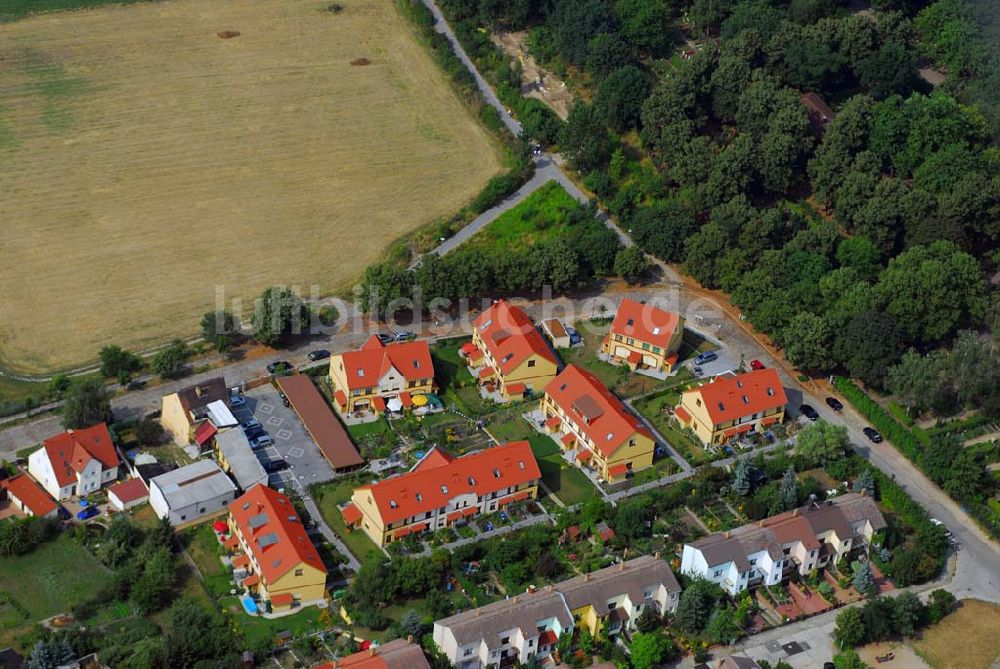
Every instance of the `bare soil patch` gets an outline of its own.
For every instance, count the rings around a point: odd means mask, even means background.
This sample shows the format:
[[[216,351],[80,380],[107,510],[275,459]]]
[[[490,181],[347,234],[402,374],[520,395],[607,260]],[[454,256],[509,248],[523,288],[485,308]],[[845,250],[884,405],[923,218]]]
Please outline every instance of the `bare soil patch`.
[[[0,364],[34,373],[85,363],[108,342],[141,348],[195,332],[201,314],[215,307],[217,294],[249,301],[269,284],[318,285],[323,292],[344,288],[396,238],[463,205],[501,168],[496,146],[461,102],[390,0],[350,0],[337,15],[311,0],[178,0],[43,15],[0,26],[0,344]],[[367,68],[349,65],[361,52],[373,61]],[[219,29],[239,29],[239,39],[220,39]]]
[[[509,55],[520,61],[522,68],[522,79],[521,93],[540,100],[549,106],[561,119],[566,120],[574,99],[565,83],[551,72],[541,67],[529,53],[525,43],[528,35],[527,31],[514,31],[516,32],[494,33],[491,39]]]

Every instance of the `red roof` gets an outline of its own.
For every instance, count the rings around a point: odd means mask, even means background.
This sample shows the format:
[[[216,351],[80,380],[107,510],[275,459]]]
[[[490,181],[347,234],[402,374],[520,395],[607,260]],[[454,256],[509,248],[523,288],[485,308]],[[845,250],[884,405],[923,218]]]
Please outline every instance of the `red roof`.
[[[470,341],[462,345],[459,350],[462,354],[467,355],[471,354],[473,352],[478,350],[475,344]]]
[[[577,438],[571,433],[565,433],[561,439],[561,442],[566,445],[570,444]]]
[[[629,351],[628,358],[628,362],[635,364],[641,363],[642,359],[642,354],[638,351],[633,350]]]
[[[213,521],[212,526],[213,530],[219,533],[223,533],[227,531],[228,527],[227,523],[221,520],[218,520],[214,522]]]
[[[8,490],[8,494],[13,495],[36,517],[43,517],[50,513],[57,508],[57,504],[40,485],[27,475],[22,473],[4,482],[4,487]]]
[[[108,489],[109,494],[113,494],[123,503],[134,502],[148,498],[148,490],[141,478],[133,478],[120,483],[115,484]],[[222,532],[227,528],[224,526]]]
[[[387,408],[385,399],[380,396],[375,396],[372,401],[376,409],[381,412],[385,412]]]
[[[778,422],[779,416],[771,416],[763,419],[761,422],[761,426],[768,426],[777,422]]]
[[[482,496],[510,487],[527,483],[542,478],[528,441],[518,441],[490,448],[456,458],[446,464],[432,467],[416,467],[408,473],[360,487],[371,494],[383,522],[388,524],[444,507],[457,495],[472,493]]]
[[[787,403],[787,398],[777,371],[771,368],[747,372],[730,377],[722,377],[689,392],[699,394],[714,425],[747,417],[753,414],[784,407]]]
[[[513,384],[506,385],[507,394],[512,395],[523,395],[527,388],[524,383],[515,383]]]
[[[611,333],[620,335],[666,349],[675,333],[680,325],[681,320],[678,314],[630,299],[624,299],[620,305],[610,329]]]
[[[577,453],[576,458],[579,462],[584,462],[590,459],[593,454],[590,450],[586,449],[582,449]]]
[[[674,352],[666,356],[665,361],[668,365],[673,366],[676,364],[679,358],[678,353]]]
[[[545,392],[566,415],[567,419],[573,421],[583,433],[587,435],[605,456],[609,456],[636,434],[654,438],[639,420],[627,412],[623,403],[616,397],[594,376],[581,368],[571,364],[546,386]]]
[[[489,378],[495,376],[496,372],[494,368],[486,366],[488,367],[481,368],[477,376],[481,379]]]
[[[678,407],[676,407],[674,412],[679,421],[686,423],[690,421],[691,417],[688,411],[679,405]]]
[[[363,515],[360,509],[353,502],[349,503],[340,510],[346,525],[350,526],[362,519]]]
[[[343,353],[340,357],[349,389],[371,388],[378,385],[379,380],[394,368],[404,379],[412,381],[433,378],[434,372],[429,346],[425,340],[416,340],[385,345],[374,335],[359,350]]]
[[[237,556],[232,559],[232,565],[238,568],[247,566],[249,563],[249,558],[246,554],[242,554]]]
[[[210,421],[206,420],[196,428],[194,436],[195,443],[200,446],[202,446],[217,433],[217,427]]]
[[[539,641],[539,646],[550,646],[555,645],[558,641],[558,636],[551,630],[546,630],[540,634]]]
[[[260,581],[260,576],[256,574],[252,574],[243,579],[242,584],[247,587],[257,585]]]
[[[334,394],[335,399],[338,405],[342,407],[347,407],[348,399],[345,393],[341,390],[336,390]]]
[[[304,563],[326,574],[327,570],[288,497],[262,484],[258,484],[229,504],[230,516],[250,549],[265,578],[272,583],[286,573]]]
[[[273,606],[286,606],[290,605],[294,600],[294,596],[290,593],[278,593],[270,597],[270,600]]]
[[[480,338],[500,368],[502,375],[515,369],[526,359],[535,355],[556,364],[556,359],[543,338],[526,314],[520,309],[511,305],[504,299],[495,302],[475,320],[474,325]]]
[[[407,408],[412,406],[412,398],[409,392],[400,392],[399,398],[403,407]]]
[[[613,465],[608,468],[609,475],[613,477],[617,477],[623,475],[627,473],[628,469],[627,465],[623,463]]]
[[[97,459],[105,470],[116,467],[121,463],[119,459],[106,424],[100,423],[87,428],[76,430],[69,430],[45,440],[43,446],[56,477],[59,487],[64,487],[76,482],[75,473],[83,470],[91,459]]]
[[[337,659],[335,662],[318,665],[313,669],[431,669],[419,646],[404,639],[395,639],[384,644],[373,647],[370,641],[363,641],[359,646],[361,652]]]
[[[557,427],[561,424],[561,419],[557,416],[550,416],[545,422],[545,426],[551,429]]]
[[[313,440],[329,463],[336,469],[347,469],[364,463],[348,433],[331,409],[310,378],[305,375],[294,375],[279,378],[277,382]]]
[[[410,471],[420,471],[448,465],[455,459],[455,456],[439,448],[432,448]]]

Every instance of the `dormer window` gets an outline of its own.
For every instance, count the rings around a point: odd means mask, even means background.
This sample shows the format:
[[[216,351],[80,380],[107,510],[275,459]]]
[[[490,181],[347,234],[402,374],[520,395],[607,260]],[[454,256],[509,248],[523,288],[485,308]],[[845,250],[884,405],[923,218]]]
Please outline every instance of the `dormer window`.
[[[418,502],[422,502],[423,500],[422,494],[418,492],[418,493],[415,494],[415,498]]]
[[[498,467],[493,469],[493,474],[495,478],[499,479],[501,477],[501,473]]]
[[[390,508],[395,509],[399,506],[398,505],[396,501],[394,500],[390,500]]]
[[[364,369],[358,369],[357,371],[357,375],[360,377],[364,377],[365,376],[364,371]]]
[[[475,478],[473,476],[469,476],[467,480],[468,480],[468,484],[471,486],[475,486],[476,482]]]
[[[743,395],[742,398],[744,404],[747,405],[749,404],[749,399],[747,395]]]

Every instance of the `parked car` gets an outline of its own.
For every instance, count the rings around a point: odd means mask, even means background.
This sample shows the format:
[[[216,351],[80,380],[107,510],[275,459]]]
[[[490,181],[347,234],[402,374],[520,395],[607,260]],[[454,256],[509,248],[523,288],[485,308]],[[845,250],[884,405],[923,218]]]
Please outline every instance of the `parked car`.
[[[232,394],[230,397],[230,406],[235,407],[241,407],[246,404],[246,400],[244,396],[240,394]]]
[[[863,427],[863,432],[868,439],[874,443],[878,444],[882,443],[883,439],[882,435],[878,431],[871,427]]]
[[[330,356],[330,351],[325,349],[318,349],[310,352],[307,356],[310,361],[317,361],[331,357]]]
[[[837,398],[831,397],[827,397],[825,400],[826,404],[835,411],[841,411],[844,407],[842,403]]]
[[[266,473],[270,474],[281,471],[287,470],[289,467],[288,463],[282,459],[277,459],[273,460],[266,460],[261,463]]]
[[[293,367],[289,362],[281,360],[282,361],[276,361],[268,364],[266,368],[269,374],[283,373],[291,370]]]
[[[816,421],[819,419],[819,415],[817,411],[810,405],[806,404],[802,404],[799,409],[801,414],[807,417],[811,421]]]
[[[697,366],[692,370],[695,375],[695,376],[700,377],[703,375],[703,370],[701,367]]]
[[[416,338],[416,334],[410,331],[402,330],[394,333],[393,336],[394,340],[399,342],[406,341]]]
[[[259,448],[264,446],[256,446],[256,440],[263,436],[267,436],[267,432],[261,428],[257,428],[251,431],[247,431],[245,434],[253,449]]]
[[[715,351],[707,351],[709,352],[704,352],[695,357],[694,362],[695,365],[701,365],[717,360],[718,356]]]
[[[77,519],[83,521],[98,515],[100,513],[99,509],[95,506],[89,506],[84,508],[76,514]]]
[[[263,448],[263,447],[271,445],[274,443],[273,437],[266,433],[264,433],[251,441],[251,447],[255,449]]]
[[[566,326],[566,331],[569,337],[570,345],[576,345],[582,342],[582,338],[580,334],[572,327]]]
[[[261,429],[261,424],[257,418],[251,415],[249,419],[243,424],[244,431],[249,431],[253,429]]]
[[[749,365],[752,370],[760,370],[765,369],[765,365],[758,359],[754,359],[750,361]]]
[[[393,337],[391,334],[383,333],[377,333],[376,336],[382,344],[388,344],[393,341]]]

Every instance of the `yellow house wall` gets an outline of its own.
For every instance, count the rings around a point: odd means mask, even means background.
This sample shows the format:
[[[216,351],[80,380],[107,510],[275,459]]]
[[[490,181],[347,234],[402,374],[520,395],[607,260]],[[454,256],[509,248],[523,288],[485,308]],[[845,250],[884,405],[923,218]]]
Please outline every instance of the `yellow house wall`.
[[[370,494],[367,490],[355,490],[352,496],[352,500],[361,511],[363,516],[360,522],[360,529],[363,530],[375,544],[382,547],[385,543],[385,538],[386,530],[376,505]]]
[[[175,442],[184,446],[189,443],[190,424],[187,413],[183,409],[178,394],[174,394],[163,396],[161,404],[161,414],[160,421],[165,430],[172,435]]]
[[[602,621],[598,616],[596,612],[592,606],[588,605],[572,611],[574,619],[578,621],[578,626],[588,630],[592,637],[596,637],[602,627]]]
[[[296,595],[303,601],[313,601],[323,599],[325,595],[326,574],[312,566],[302,562],[266,587],[269,598],[278,594],[287,593]],[[296,576],[294,572],[298,569],[302,569],[302,576]]]
[[[621,358],[615,355],[617,347],[623,347],[631,351],[635,351],[644,356],[650,356],[656,360],[656,368],[669,372],[669,367],[665,362],[666,357],[679,350],[682,341],[684,328],[684,318],[678,320],[678,325],[667,344],[666,348],[660,347],[660,352],[656,353],[652,349],[654,345],[649,344],[649,351],[643,348],[643,341],[637,338],[632,338],[633,344],[627,344],[627,337],[621,335],[623,341],[616,341],[615,337],[620,336],[610,332],[602,347],[605,353],[613,357]]]
[[[725,440],[724,431],[738,424],[735,420],[720,424],[713,424],[710,418],[704,400],[699,407],[696,401],[702,398],[698,391],[689,391],[682,394],[680,406],[684,408],[692,417],[691,427],[699,439],[706,445],[718,443]],[[755,421],[746,421],[758,425],[763,418],[777,417],[779,423],[784,421],[784,407],[773,413],[763,414]]]
[[[353,413],[358,402],[366,402],[373,410],[372,401],[378,394],[378,380],[374,379],[371,386],[365,390],[371,391],[357,395],[353,395],[347,384],[346,372],[341,369],[343,365],[343,359],[341,355],[336,355],[331,358],[329,376],[335,390],[341,390],[348,397],[347,413]],[[425,383],[412,387],[404,387],[401,392],[408,392],[412,394],[424,394],[433,392],[433,374],[430,378],[424,379]]]
[[[622,446],[618,449],[606,460],[603,475],[606,480],[611,480],[607,470],[614,465],[625,463],[632,463],[632,471],[637,471],[652,466],[655,445],[653,440],[640,434],[634,432],[635,444]]]
[[[506,374],[500,374],[504,386],[517,383],[523,383],[537,392],[541,391],[556,375],[558,369],[556,364],[536,354],[527,358],[518,366]],[[533,367],[529,367],[528,363],[532,360],[536,361]]]

